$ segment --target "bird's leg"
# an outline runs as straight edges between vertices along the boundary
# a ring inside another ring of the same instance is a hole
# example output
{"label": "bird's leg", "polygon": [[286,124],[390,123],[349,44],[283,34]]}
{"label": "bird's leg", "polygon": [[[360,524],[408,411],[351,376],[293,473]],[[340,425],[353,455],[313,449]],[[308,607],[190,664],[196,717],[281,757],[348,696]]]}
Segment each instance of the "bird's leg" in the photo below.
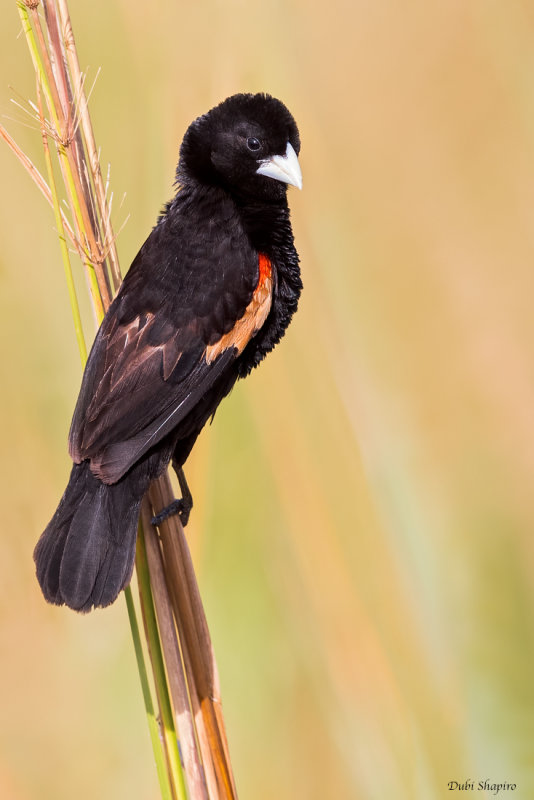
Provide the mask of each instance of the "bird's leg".
{"label": "bird's leg", "polygon": [[152,518],[151,523],[156,526],[169,517],[175,514],[179,515],[181,523],[185,527],[187,524],[191,510],[193,506],[193,499],[182,467],[173,459],[172,464],[179,482],[181,494],[181,498],[175,500],[163,509],[156,515]]}
{"label": "bird's leg", "polygon": [[177,462],[173,460],[173,467],[178,478],[181,494],[182,494],[181,501],[182,506],[180,512],[181,521],[183,526],[187,525],[188,519],[193,506],[193,499],[182,466],[178,466]]}

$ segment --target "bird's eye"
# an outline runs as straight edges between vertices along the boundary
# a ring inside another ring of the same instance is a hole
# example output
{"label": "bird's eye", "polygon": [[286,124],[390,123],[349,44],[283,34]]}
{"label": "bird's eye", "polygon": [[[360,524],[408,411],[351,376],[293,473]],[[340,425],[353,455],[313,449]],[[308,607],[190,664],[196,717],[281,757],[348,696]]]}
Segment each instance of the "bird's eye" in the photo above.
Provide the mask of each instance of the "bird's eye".
{"label": "bird's eye", "polygon": [[261,147],[261,143],[257,138],[253,137],[249,137],[247,140],[247,145],[250,150],[254,151],[258,151]]}

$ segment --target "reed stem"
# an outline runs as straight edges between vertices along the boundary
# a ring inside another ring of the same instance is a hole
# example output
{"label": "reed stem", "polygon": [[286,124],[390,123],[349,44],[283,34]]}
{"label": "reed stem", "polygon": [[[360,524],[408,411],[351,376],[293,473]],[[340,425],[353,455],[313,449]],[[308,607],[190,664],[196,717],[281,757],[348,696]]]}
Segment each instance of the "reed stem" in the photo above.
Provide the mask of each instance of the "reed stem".
{"label": "reed stem", "polygon": [[[150,521],[157,506],[168,505],[174,497],[167,473],[153,483],[148,497],[143,501],[136,552],[136,566],[140,606],[155,691],[153,695],[131,587],[125,589],[126,603],[162,798],[166,800],[235,800],[236,794],[228,752],[214,655],[196,579],[181,523],[176,517],[165,521],[157,534]],[[38,10],[39,0],[19,0],[17,6],[36,75],[39,125],[41,131],[48,183],[1,125],[0,136],[5,140],[53,208],[81,362],[85,364],[87,353],[67,238],[73,243],[88,274],[89,287],[97,320],[101,320],[121,279],[116,242],[111,223],[111,206],[103,180],[66,0],[43,0],[44,24]],[[71,221],[62,209],[56,178],[58,166],[69,203]],[[58,163],[54,166],[49,140],[53,140]]]}

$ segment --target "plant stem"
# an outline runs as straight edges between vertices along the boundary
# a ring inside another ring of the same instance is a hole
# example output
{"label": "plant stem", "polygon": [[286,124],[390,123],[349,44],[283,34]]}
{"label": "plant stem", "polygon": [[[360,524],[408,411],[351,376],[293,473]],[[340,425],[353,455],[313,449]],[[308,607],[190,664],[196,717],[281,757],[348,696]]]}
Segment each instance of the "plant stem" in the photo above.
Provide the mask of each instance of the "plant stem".
{"label": "plant stem", "polygon": [[[136,551],[136,565],[140,602],[155,690],[156,705],[148,673],[131,590],[128,586],[124,591],[160,788],[163,800],[186,800],[188,789],[191,800],[223,800],[236,797],[221,709],[216,665],[198,588],[184,535],[177,518],[163,523],[160,540],[149,522],[152,517],[149,498],[144,499]],[[72,240],[87,271],[96,318],[100,322],[111,301],[112,291],[120,285],[120,268],[110,216],[111,208],[102,177],[66,0],[43,0],[44,22],[38,12],[39,0],[18,0],[17,5],[36,74],[39,118],[49,185],[0,125],[0,135],[10,146],[53,207],[80,356],[84,365],[87,354],[66,235]],[[57,158],[70,206],[72,226],[62,210],[54,173],[49,137],[54,141]],[[151,498],[173,500],[168,474],[154,482]],[[46,99],[47,118],[42,108]]]}
{"label": "plant stem", "polygon": [[172,800],[173,796],[167,773],[165,758],[159,733],[159,729],[154,710],[149,684],[135,609],[131,587],[127,586],[124,590],[134,647],[141,683],[147,718],[161,793],[163,800]]}
{"label": "plant stem", "polygon": [[172,785],[177,794],[177,800],[187,800],[187,797],[174,721],[165,672],[165,665],[162,652],[152,594],[143,527],[140,523],[136,548],[136,563],[141,605],[147,641],[154,672],[154,677],[161,715],[162,736],[166,752],[168,766],[172,779]]}
{"label": "plant stem", "polygon": [[187,778],[188,788],[194,800],[209,800],[205,774],[201,762],[192,714],[190,698],[183,662],[166,581],[162,554],[157,533],[151,524],[152,510],[149,500],[145,497],[141,509],[141,521],[145,535],[145,542],[150,579],[162,650],[167,670],[168,684],[175,715],[175,728],[179,737],[181,753]]}
{"label": "plant stem", "polygon": [[72,26],[66,0],[58,0],[64,42],[71,73],[73,77],[75,85],[79,87],[79,113],[89,156],[89,163],[100,206],[103,213],[104,239],[108,246],[112,280],[115,290],[120,285],[121,277],[116,242],[109,223],[109,206],[106,196],[94,134],[87,101],[83,87],[83,80],[78,58]]}
{"label": "plant stem", "polygon": [[37,84],[38,103],[41,119],[41,129],[44,152],[52,201],[62,257],[76,336],[82,364],[83,367],[87,359],[87,350],[84,337],[82,324],[67,243],[66,241],[60,205],[54,175],[43,114],[39,78],[38,73]]}
{"label": "plant stem", "polygon": [[[53,136],[64,182],[69,192],[71,210],[76,224],[77,238],[69,226],[69,234],[74,241],[82,261],[88,268],[90,286],[97,319],[101,319],[110,300],[108,283],[101,268],[98,276],[87,255],[86,243],[94,254],[99,252],[92,224],[97,224],[97,212],[109,229],[109,240],[113,241],[108,208],[100,208],[90,195],[90,186],[80,178],[83,169],[69,145],[68,123],[72,94],[67,73],[62,73],[58,65],[62,63],[61,52],[53,54],[62,89],[57,89],[51,61],[35,6],[30,8],[38,36],[36,40],[26,4],[19,2],[18,9],[36,73],[39,115],[49,187],[34,166],[2,128],[2,136],[12,148],[41,190],[53,206],[77,339],[82,365],[86,363],[87,353],[63,221],[63,215],[57,190],[48,139],[49,134]],[[165,712],[164,741],[160,739],[139,633],[130,588],[126,592],[126,601],[148,722],[162,796],[166,800],[185,800],[185,788],[175,732],[169,730],[169,720],[172,729],[172,712]],[[160,668],[155,678],[158,695],[169,705],[165,671]],[[53,126],[46,122],[42,105],[42,92],[44,92]],[[157,627],[152,629],[151,652],[157,652]],[[55,11],[48,0],[47,7],[51,21],[57,22]],[[57,50],[60,44],[58,35],[50,37]],[[87,208],[93,208],[95,213],[91,215],[87,213]],[[80,151],[83,155],[83,143],[80,139]],[[64,107],[59,104],[63,95]],[[150,604],[144,601],[144,610]],[[179,788],[173,792],[172,784]]]}

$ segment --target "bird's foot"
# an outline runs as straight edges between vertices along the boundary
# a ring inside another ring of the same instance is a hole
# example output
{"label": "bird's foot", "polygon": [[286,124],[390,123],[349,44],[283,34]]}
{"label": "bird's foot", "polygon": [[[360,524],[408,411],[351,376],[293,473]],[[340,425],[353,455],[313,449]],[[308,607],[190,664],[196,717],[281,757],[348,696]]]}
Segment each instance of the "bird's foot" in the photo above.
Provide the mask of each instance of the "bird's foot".
{"label": "bird's foot", "polygon": [[179,515],[182,526],[185,527],[188,523],[190,512],[192,507],[192,503],[189,503],[183,498],[175,500],[163,509],[151,519],[151,524],[157,526],[167,519],[171,516],[177,514]]}
{"label": "bird's foot", "polygon": [[178,514],[183,527],[187,525],[193,504],[193,499],[182,467],[173,460],[173,464],[179,483],[182,496],[181,499],[177,499],[164,508],[157,514],[151,520],[152,525],[156,526],[169,517],[175,514]]}

